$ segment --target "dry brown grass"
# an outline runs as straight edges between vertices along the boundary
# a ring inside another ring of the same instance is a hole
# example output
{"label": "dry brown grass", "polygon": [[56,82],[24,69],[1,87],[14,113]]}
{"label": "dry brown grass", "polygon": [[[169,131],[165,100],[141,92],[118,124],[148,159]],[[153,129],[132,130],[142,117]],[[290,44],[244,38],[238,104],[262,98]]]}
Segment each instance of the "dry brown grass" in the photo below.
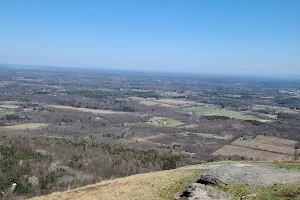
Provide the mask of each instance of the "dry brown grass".
{"label": "dry brown grass", "polygon": [[179,106],[184,105],[194,104],[196,103],[188,101],[181,99],[160,99],[156,100],[157,99],[153,100],[153,101],[166,104],[175,105]]}
{"label": "dry brown grass", "polygon": [[109,110],[105,110],[93,109],[83,108],[79,108],[68,106],[53,105],[49,105],[49,107],[57,108],[60,109],[64,109],[75,110],[83,112],[90,112],[94,114],[125,114],[125,112],[121,112]]}
{"label": "dry brown grass", "polygon": [[146,200],[173,199],[176,192],[183,190],[187,186],[192,183],[200,176],[202,171],[198,169],[199,170],[173,170],[156,172],[144,174],[135,175],[123,178],[112,180],[104,181],[100,183],[76,189],[65,192],[57,192],[46,196],[33,198],[32,200],[82,200],[88,199],[89,200],[128,200],[126,199],[135,200],[139,200],[141,199]]}
{"label": "dry brown grass", "polygon": [[151,98],[131,97],[129,98],[135,100],[139,101],[139,103],[146,105],[157,105],[165,107],[171,107],[184,106],[201,105],[203,105],[198,103],[188,101],[181,99],[169,99],[163,98],[159,99]]}
{"label": "dry brown grass", "polygon": [[219,155],[230,156],[237,155],[243,157],[256,159],[270,161],[279,160],[288,161],[292,159],[297,151],[295,148],[296,141],[284,139],[276,137],[258,135],[254,139],[248,140],[242,140],[238,139],[232,142],[231,145],[227,145],[213,153],[215,155]]}
{"label": "dry brown grass", "polygon": [[295,149],[294,148],[284,147],[273,145],[266,144],[253,142],[254,141],[247,142],[239,140],[237,140],[233,142],[230,144],[237,146],[249,148],[257,150],[269,151],[270,152],[283,154],[292,155],[295,153]]}
{"label": "dry brown grass", "polygon": [[195,135],[205,138],[212,138],[217,139],[228,140],[232,138],[234,136],[230,134],[218,135],[217,135],[210,133],[191,133],[187,132],[188,135]]}
{"label": "dry brown grass", "polygon": [[266,151],[252,149],[244,147],[237,146],[231,145],[225,145],[225,146],[219,149],[212,154],[214,155],[231,156],[235,156],[235,155],[246,158],[251,158],[255,160],[268,161],[289,161],[293,159],[293,157],[291,156],[281,154],[277,153],[274,153]]}
{"label": "dry brown grass", "polygon": [[284,147],[294,148],[296,143],[296,141],[292,140],[285,139],[276,137],[268,136],[258,135],[260,136],[256,136],[252,141],[252,142],[264,144],[268,144],[277,146]]}
{"label": "dry brown grass", "polygon": [[0,128],[11,129],[15,130],[16,129],[21,130],[32,129],[36,129],[44,127],[49,126],[49,124],[43,123],[24,123],[26,124],[21,124],[9,126],[4,126],[0,127]]}

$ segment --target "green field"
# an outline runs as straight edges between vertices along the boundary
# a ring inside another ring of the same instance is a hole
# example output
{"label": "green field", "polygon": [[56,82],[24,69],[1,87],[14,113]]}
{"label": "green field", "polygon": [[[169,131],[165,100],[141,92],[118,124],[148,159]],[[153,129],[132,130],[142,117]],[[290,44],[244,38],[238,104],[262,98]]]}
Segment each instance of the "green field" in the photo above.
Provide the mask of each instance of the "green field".
{"label": "green field", "polygon": [[9,129],[14,130],[16,129],[21,130],[32,129],[36,129],[44,127],[49,126],[49,124],[43,123],[24,123],[26,124],[21,124],[9,126],[4,126],[0,127],[1,128]]}
{"label": "green field", "polygon": [[238,111],[234,111],[226,109],[224,109],[214,105],[212,105],[206,104],[208,105],[201,106],[197,106],[193,107],[185,108],[185,111],[192,112],[195,114],[205,116],[223,116],[236,119],[247,120],[255,120],[263,122],[270,121],[262,118],[257,117],[246,112]]}
{"label": "green field", "polygon": [[291,163],[287,162],[272,162],[268,164],[270,164],[270,165],[280,168],[282,168],[290,170],[300,170],[300,162],[289,162]]}
{"label": "green field", "polygon": [[181,128],[192,129],[198,128],[198,125],[196,124],[187,124],[182,126],[181,127]]}
{"label": "green field", "polygon": [[185,124],[185,123],[182,122],[178,120],[170,118],[158,117],[154,117],[152,118],[146,123],[149,124],[156,126],[174,127],[181,126]]}
{"label": "green field", "polygon": [[153,117],[146,122],[128,123],[124,123],[125,126],[153,126],[170,127],[181,127],[187,125],[179,120],[174,119],[170,118],[160,117]]}

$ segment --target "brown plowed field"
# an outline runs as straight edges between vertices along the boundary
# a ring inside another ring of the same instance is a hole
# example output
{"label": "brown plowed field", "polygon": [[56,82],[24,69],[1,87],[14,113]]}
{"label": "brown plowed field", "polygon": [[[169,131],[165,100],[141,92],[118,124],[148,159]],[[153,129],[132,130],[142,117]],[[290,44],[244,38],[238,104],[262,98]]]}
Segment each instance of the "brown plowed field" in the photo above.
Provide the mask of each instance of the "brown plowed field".
{"label": "brown plowed field", "polygon": [[251,141],[249,142],[240,140],[236,140],[230,144],[242,147],[249,148],[257,150],[268,151],[270,152],[283,154],[292,155],[295,153],[295,148],[284,147],[272,145],[266,144],[258,143]]}
{"label": "brown plowed field", "polygon": [[275,137],[265,136],[259,135],[253,139],[248,140],[244,140],[238,139],[234,141],[229,145],[224,146],[213,153],[213,155],[232,156],[236,155],[242,157],[250,159],[251,158],[255,160],[273,161],[277,160],[280,161],[284,160],[287,161],[297,159],[300,156],[296,156],[297,158],[295,158],[295,155],[300,154],[300,149],[296,150],[295,147],[296,141],[279,138]]}
{"label": "brown plowed field", "polygon": [[250,149],[251,148],[242,147],[231,145],[225,145],[225,146],[220,149],[219,149],[213,153],[213,155],[232,156],[236,155],[247,158],[252,158],[253,160],[268,161],[288,161],[292,160],[293,157],[291,156],[275,153],[270,152],[266,151]]}
{"label": "brown plowed field", "polygon": [[276,137],[268,136],[258,135],[251,141],[257,143],[268,144],[277,146],[284,147],[294,148],[296,143],[296,141],[292,140],[285,139]]}

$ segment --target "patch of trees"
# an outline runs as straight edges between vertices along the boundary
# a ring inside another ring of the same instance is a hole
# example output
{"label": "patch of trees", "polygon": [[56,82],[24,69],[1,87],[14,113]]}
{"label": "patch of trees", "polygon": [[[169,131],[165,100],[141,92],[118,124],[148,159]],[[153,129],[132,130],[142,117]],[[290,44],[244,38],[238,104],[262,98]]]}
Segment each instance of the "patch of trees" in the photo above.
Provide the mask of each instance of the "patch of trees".
{"label": "patch of trees", "polygon": [[295,145],[295,149],[300,149],[300,141],[297,141]]}
{"label": "patch of trees", "polygon": [[[4,191],[5,197],[11,199],[18,195],[27,196],[46,194],[58,190],[65,190],[70,187],[72,188],[94,183],[99,180],[108,179],[112,177],[121,177],[139,173],[160,170],[175,169],[182,160],[182,155],[175,154],[151,149],[146,150],[114,144],[102,143],[97,142],[93,136],[76,139],[59,138],[29,137],[24,136],[14,137],[10,137],[2,136],[1,141],[6,145],[0,146],[0,191]],[[12,183],[18,184],[15,189],[11,191]],[[29,179],[34,176],[36,179],[34,183]]]}
{"label": "patch of trees", "polygon": [[18,115],[14,114],[8,114],[5,116],[6,120],[19,120],[20,118]]}
{"label": "patch of trees", "polygon": [[34,188],[28,181],[28,175],[32,174],[31,170],[30,163],[39,161],[45,157],[39,153],[14,146],[0,146],[0,167],[1,171],[0,176],[0,190],[5,192],[10,188],[12,183],[18,183],[14,191],[14,192],[19,194],[23,194],[32,192]]}
{"label": "patch of trees", "polygon": [[77,98],[79,99],[67,100],[59,101],[58,104],[62,105],[75,107],[78,108],[100,109],[105,110],[110,110],[126,112],[135,112],[136,110],[137,109],[133,106],[134,102],[129,102],[123,99],[109,98],[110,99],[101,100],[97,100],[89,99],[91,100]]}
{"label": "patch of trees", "polygon": [[162,96],[158,93],[154,91],[145,91],[133,90],[129,90],[125,92],[125,95],[129,96],[133,96],[147,98],[158,98]]}
{"label": "patch of trees", "polygon": [[293,120],[300,120],[300,115],[298,114],[288,113],[284,113],[280,112],[282,113],[278,113],[277,117],[278,119]]}
{"label": "patch of trees", "polygon": [[226,120],[231,119],[229,117],[225,116],[219,116],[215,115],[213,116],[203,116],[205,119],[210,120]]}
{"label": "patch of trees", "polygon": [[253,125],[258,126],[265,124],[265,123],[262,122],[257,120],[243,120],[250,123]]}
{"label": "patch of trees", "polygon": [[291,97],[289,98],[275,98],[275,102],[281,105],[287,105],[296,104],[300,104],[300,100],[299,98]]}
{"label": "patch of trees", "polygon": [[259,109],[255,111],[261,113],[266,114],[276,114],[276,111],[265,109]]}
{"label": "patch of trees", "polygon": [[132,96],[147,98],[149,97],[154,98],[158,98],[162,96],[158,93],[154,91],[148,90],[134,90],[128,89],[130,90],[111,90],[113,91],[107,90],[109,91],[103,90],[69,90],[64,93],[69,94],[74,94],[87,97],[88,98],[105,99],[113,97],[117,97]]}
{"label": "patch of trees", "polygon": [[40,95],[46,95],[50,93],[46,91],[38,91],[34,93]]}
{"label": "patch of trees", "polygon": [[64,92],[67,94],[74,94],[87,97],[88,98],[107,99],[106,98],[110,97],[115,96],[115,92],[102,90],[69,90]]}

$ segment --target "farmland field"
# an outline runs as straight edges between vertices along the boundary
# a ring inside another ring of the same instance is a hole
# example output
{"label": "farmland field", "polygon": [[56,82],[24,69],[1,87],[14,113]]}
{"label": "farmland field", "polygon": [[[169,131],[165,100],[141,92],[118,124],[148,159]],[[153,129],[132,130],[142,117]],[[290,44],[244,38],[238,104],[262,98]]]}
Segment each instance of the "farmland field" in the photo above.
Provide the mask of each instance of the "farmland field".
{"label": "farmland field", "polygon": [[129,126],[150,126],[167,127],[181,127],[179,128],[186,126],[185,123],[184,123],[179,120],[171,118],[161,117],[153,117],[149,119],[150,120],[146,122],[128,123],[124,123],[124,125]]}
{"label": "farmland field", "polygon": [[9,126],[4,126],[0,127],[1,128],[10,129],[14,130],[17,129],[21,130],[32,129],[36,129],[44,127],[49,126],[49,124],[43,123],[24,123],[26,124],[21,124]]}
{"label": "farmland field", "polygon": [[232,138],[233,136],[229,134],[219,135],[217,135],[209,133],[186,133],[189,135],[195,135],[205,138],[211,138],[224,140],[228,140]]}
{"label": "farmland field", "polygon": [[283,160],[287,161],[292,160],[292,158],[294,157],[281,154],[269,152],[268,151],[256,150],[244,147],[242,147],[231,145],[225,145],[225,146],[218,150],[213,153],[213,155],[232,156],[238,156],[250,159],[264,161],[279,161]]}
{"label": "farmland field", "polygon": [[184,125],[184,123],[178,120],[170,118],[158,117],[154,117],[152,118],[146,123],[149,124],[156,126],[157,126],[174,127]]}
{"label": "farmland field", "polygon": [[246,142],[241,140],[237,140],[233,142],[230,144],[237,146],[249,148],[253,149],[266,151],[283,154],[293,155],[295,152],[294,146],[293,148],[288,147],[284,147],[267,144],[260,143],[256,143],[255,140],[249,141],[251,142]]}
{"label": "farmland field", "polygon": [[161,103],[163,103],[171,105],[175,105],[179,106],[184,105],[195,104],[194,102],[188,101],[181,99],[157,99],[153,100],[153,101]]}
{"label": "farmland field", "polygon": [[79,108],[68,106],[52,105],[47,106],[50,107],[51,107],[59,109],[63,109],[74,110],[84,112],[90,112],[94,114],[124,114],[127,112],[121,112],[109,110],[92,109],[86,108]]}
{"label": "farmland field", "polygon": [[164,107],[174,107],[174,105],[172,105],[168,104],[155,101],[151,100],[147,100],[142,98],[139,102],[141,104],[147,105],[150,106],[154,106],[156,105]]}
{"label": "farmland field", "polygon": [[234,141],[229,145],[223,147],[215,152],[214,151],[214,155],[234,155],[241,156],[254,159],[261,159],[270,161],[275,160],[281,160],[285,159],[289,160],[294,157],[294,155],[300,153],[295,148],[296,141],[284,139],[276,137],[266,136],[260,135],[252,139],[246,136],[241,138]]}
{"label": "farmland field", "polygon": [[[163,98],[159,99],[153,98],[148,98],[134,97],[130,97],[130,99],[133,99],[139,101],[139,103],[146,105],[158,105],[166,107],[183,106],[189,106],[194,105],[197,103],[181,99],[169,99]],[[197,105],[199,105],[198,103]]]}
{"label": "farmland field", "polygon": [[258,143],[274,145],[282,147],[286,147],[293,148],[295,147],[296,141],[292,140],[285,139],[281,138],[268,136],[268,137],[260,135],[256,136],[253,140],[253,142]]}
{"label": "farmland field", "polygon": [[194,129],[198,128],[198,125],[196,124],[185,124],[187,125],[182,125],[181,128],[190,129]]}
{"label": "farmland field", "polygon": [[194,112],[192,113],[204,116],[223,116],[236,119],[247,120],[255,120],[263,122],[269,121],[270,120],[263,119],[250,114],[246,112],[237,111],[227,110],[229,109],[224,109],[214,105],[202,105],[204,106],[200,106],[185,108],[185,110],[189,112]]}

